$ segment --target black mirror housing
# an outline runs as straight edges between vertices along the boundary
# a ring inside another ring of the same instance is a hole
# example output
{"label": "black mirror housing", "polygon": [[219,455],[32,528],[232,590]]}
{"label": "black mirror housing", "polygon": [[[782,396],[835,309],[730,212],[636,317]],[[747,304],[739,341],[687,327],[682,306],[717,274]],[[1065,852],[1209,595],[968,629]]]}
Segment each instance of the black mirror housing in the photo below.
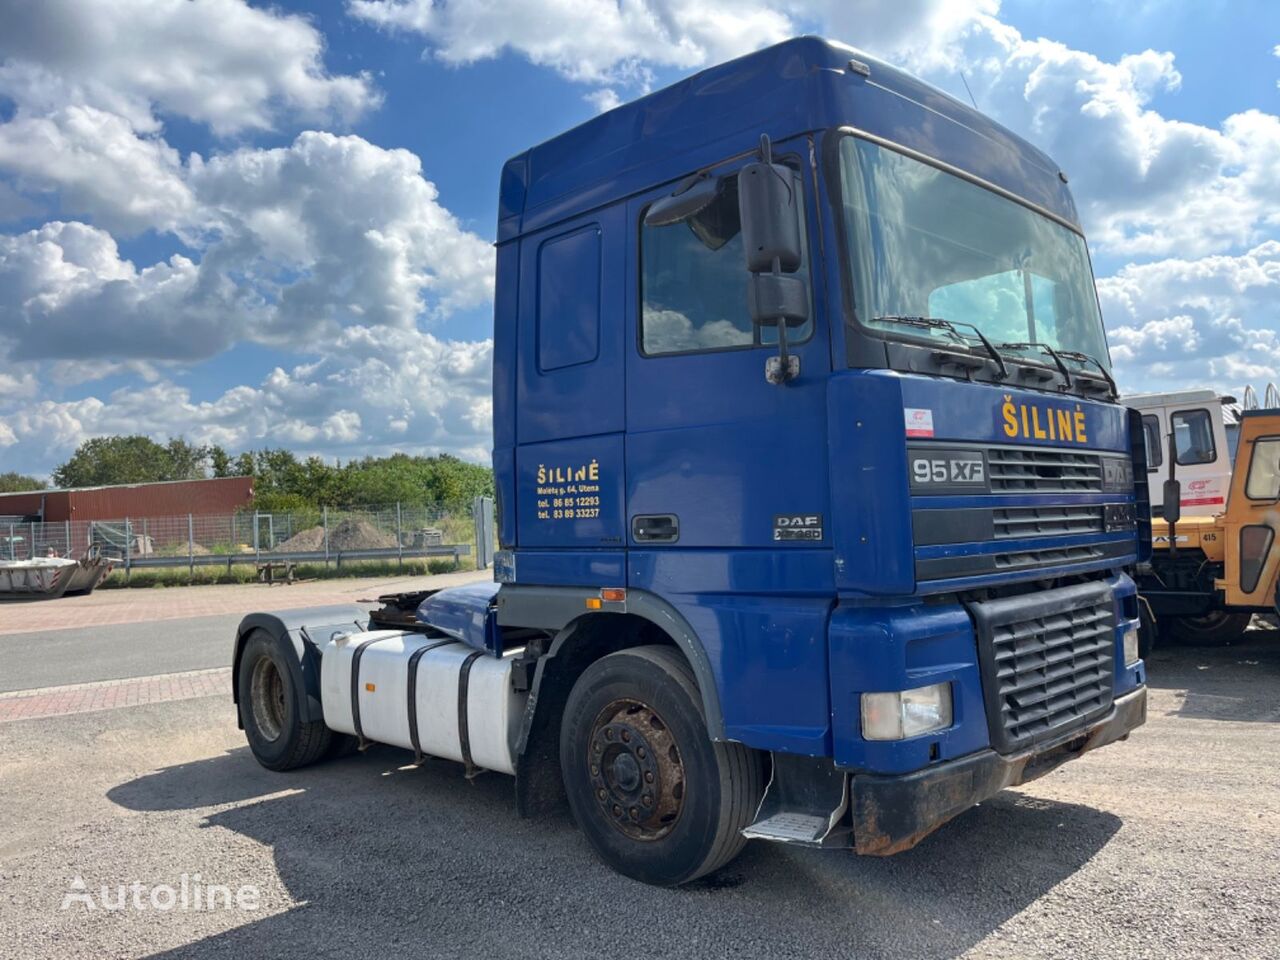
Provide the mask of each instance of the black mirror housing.
{"label": "black mirror housing", "polygon": [[1181,485],[1179,480],[1169,479],[1163,483],[1162,516],[1167,523],[1176,524],[1180,519],[1181,495]]}
{"label": "black mirror housing", "polygon": [[739,173],[738,184],[740,220],[748,271],[755,273],[771,271],[776,259],[782,272],[790,274],[800,268],[802,253],[798,204],[799,192],[796,188],[793,172],[787,166],[766,162],[754,162],[744,166]]}
{"label": "black mirror housing", "polygon": [[801,278],[793,275],[763,273],[750,275],[748,279],[748,305],[751,318],[755,325],[775,325],[783,322],[790,327],[800,327],[809,317],[809,303],[807,287]]}
{"label": "black mirror housing", "polygon": [[648,209],[644,218],[645,225],[653,227],[667,226],[687,220],[703,211],[715,201],[721,186],[719,178],[708,177],[704,176],[682,185],[673,193],[654,202]]}

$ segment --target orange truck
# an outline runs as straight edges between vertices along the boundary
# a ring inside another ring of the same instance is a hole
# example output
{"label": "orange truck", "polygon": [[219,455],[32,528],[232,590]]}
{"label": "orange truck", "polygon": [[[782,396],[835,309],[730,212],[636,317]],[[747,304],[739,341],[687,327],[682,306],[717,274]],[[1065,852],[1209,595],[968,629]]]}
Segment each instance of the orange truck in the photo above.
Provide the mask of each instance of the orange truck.
{"label": "orange truck", "polygon": [[1158,635],[1194,642],[1228,642],[1240,638],[1255,613],[1276,613],[1280,602],[1276,587],[1280,581],[1280,548],[1276,544],[1280,521],[1280,407],[1240,412],[1238,442],[1224,510],[1212,516],[1181,516],[1182,492],[1175,458],[1171,458],[1169,475],[1163,485],[1163,516],[1153,517],[1151,562],[1139,573],[1138,584],[1144,602],[1141,644],[1148,652]]}

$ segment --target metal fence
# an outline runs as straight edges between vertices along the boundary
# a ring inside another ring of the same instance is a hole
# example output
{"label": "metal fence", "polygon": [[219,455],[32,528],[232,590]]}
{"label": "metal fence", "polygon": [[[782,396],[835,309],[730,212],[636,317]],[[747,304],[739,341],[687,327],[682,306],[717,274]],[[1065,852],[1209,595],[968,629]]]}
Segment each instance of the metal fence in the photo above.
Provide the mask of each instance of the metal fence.
{"label": "metal fence", "polygon": [[154,517],[126,517],[115,520],[36,522],[0,519],[0,558],[17,560],[48,556],[79,557],[94,547],[119,560],[126,572],[139,568],[226,565],[241,563],[310,562],[341,566],[345,560],[403,560],[415,558],[476,556],[478,565],[487,566],[492,555],[493,505],[490,498],[477,498],[470,507],[395,504],[389,507],[340,510],[323,509],[286,512],[242,512],[233,514]]}

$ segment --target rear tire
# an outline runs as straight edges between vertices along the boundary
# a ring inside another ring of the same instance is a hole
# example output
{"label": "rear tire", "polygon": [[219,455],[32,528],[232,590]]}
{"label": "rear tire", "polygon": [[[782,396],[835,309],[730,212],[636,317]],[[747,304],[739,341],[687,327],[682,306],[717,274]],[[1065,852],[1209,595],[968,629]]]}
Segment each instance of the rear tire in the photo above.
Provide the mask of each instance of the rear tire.
{"label": "rear tire", "polygon": [[688,664],[676,650],[660,645],[626,649],[599,659],[582,673],[569,695],[561,727],[560,755],[563,780],[574,818],[600,859],[618,872],[645,883],[673,887],[712,872],[732,860],[746,844],[741,831],[753,820],[764,789],[760,754],[739,744],[713,742],[708,735],[701,697]]}
{"label": "rear tire", "polygon": [[305,722],[300,719],[298,708],[299,692],[295,688],[293,675],[278,644],[264,631],[258,630],[250,635],[241,656],[237,680],[240,713],[250,748],[260,765],[275,771],[284,771],[311,764],[324,755],[332,740],[332,733],[323,722]]}
{"label": "rear tire", "polygon": [[1169,619],[1167,628],[1170,637],[1180,642],[1190,644],[1227,644],[1239,641],[1249,626],[1253,615],[1249,613],[1231,613],[1224,611],[1215,611],[1199,617],[1185,617]]}

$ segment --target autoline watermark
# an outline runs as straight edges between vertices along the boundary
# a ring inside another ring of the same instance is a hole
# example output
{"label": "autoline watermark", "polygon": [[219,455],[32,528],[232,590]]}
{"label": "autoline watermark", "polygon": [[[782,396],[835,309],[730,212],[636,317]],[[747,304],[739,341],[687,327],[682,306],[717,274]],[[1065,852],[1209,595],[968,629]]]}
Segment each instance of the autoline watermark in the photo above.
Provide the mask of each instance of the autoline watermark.
{"label": "autoline watermark", "polygon": [[96,889],[88,887],[79,874],[72,879],[61,905],[62,911],[78,907],[88,911],[100,910],[115,911],[133,910],[138,911],[206,911],[229,910],[255,911],[259,909],[260,893],[256,885],[246,884],[234,889],[227,885],[203,882],[200,874],[189,875],[183,872],[177,884],[150,885],[137,881],[128,884],[102,885]]}

